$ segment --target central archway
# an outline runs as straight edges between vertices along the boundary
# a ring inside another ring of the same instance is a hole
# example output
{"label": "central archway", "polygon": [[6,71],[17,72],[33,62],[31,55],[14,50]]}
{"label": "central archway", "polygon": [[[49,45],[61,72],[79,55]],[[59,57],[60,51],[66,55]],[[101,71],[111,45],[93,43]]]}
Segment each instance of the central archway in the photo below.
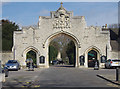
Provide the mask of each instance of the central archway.
{"label": "central archway", "polygon": [[46,39],[45,44],[46,49],[47,53],[46,55],[47,59],[46,57],[47,61],[48,62],[46,62],[49,68],[49,46],[50,42],[61,34],[62,34],[68,37],[74,42],[75,46],[75,67],[79,67],[79,59],[78,55],[79,57],[78,53],[79,55],[78,49],[80,44],[78,39],[73,35],[67,32],[62,31],[61,33],[61,31],[56,33],[55,33],[51,35]]}

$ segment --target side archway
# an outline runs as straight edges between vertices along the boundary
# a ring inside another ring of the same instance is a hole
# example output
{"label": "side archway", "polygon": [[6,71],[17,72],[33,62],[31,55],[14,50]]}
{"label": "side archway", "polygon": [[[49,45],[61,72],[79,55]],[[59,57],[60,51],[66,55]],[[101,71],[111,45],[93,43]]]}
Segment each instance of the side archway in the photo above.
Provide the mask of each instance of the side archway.
{"label": "side archway", "polygon": [[[27,55],[27,54],[32,52],[35,56],[35,59],[33,59],[36,65],[39,66],[39,57],[40,53],[38,49],[32,46],[27,47],[25,50],[24,50],[22,54],[24,59],[24,61],[23,59],[24,63],[27,58],[27,57],[31,57]],[[23,64],[26,66],[26,63]]]}
{"label": "side archway", "polygon": [[94,67],[96,60],[98,63],[98,67],[100,64],[100,59],[101,53],[100,48],[99,50],[96,46],[92,46],[88,48],[85,52],[85,66],[88,67]]}

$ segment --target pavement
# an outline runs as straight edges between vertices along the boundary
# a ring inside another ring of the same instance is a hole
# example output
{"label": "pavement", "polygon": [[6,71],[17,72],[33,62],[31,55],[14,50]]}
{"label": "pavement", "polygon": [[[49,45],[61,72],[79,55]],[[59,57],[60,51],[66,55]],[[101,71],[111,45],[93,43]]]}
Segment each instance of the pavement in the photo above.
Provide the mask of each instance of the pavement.
{"label": "pavement", "polygon": [[[119,87],[120,85],[115,82],[115,71],[117,70],[113,69],[103,69],[95,70],[92,68],[76,68],[68,66],[66,67],[62,66],[53,66],[49,68],[41,68],[43,69],[38,68],[33,71],[28,71],[25,69],[24,69],[17,71],[11,71],[9,72],[9,76],[3,84],[3,87]],[[113,81],[114,81],[114,82],[107,81],[107,79]]]}
{"label": "pavement", "polygon": [[5,74],[4,73],[0,73],[0,82],[4,82],[5,80]]}
{"label": "pavement", "polygon": [[[113,73],[101,73],[97,75],[99,77],[109,82],[112,82],[110,83],[117,85],[115,86],[120,86],[120,79],[117,81],[116,78],[116,69],[107,69],[105,70],[109,71],[111,70],[115,72]],[[120,71],[118,74],[119,78],[120,78]]]}

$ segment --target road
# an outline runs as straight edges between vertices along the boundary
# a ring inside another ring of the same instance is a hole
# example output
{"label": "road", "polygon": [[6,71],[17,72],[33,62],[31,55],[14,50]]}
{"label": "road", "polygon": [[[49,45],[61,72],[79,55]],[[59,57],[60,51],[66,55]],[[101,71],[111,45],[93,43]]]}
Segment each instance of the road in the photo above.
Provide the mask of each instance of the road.
{"label": "road", "polygon": [[15,71],[10,71],[9,76],[10,77],[6,78],[6,82],[4,83],[3,84],[4,87],[117,87],[116,85],[109,82],[97,76],[99,74],[115,74],[115,69],[104,69],[96,70],[89,68],[91,69],[86,68],[82,68],[66,67],[56,67],[52,66],[54,67],[40,69],[40,68],[35,69],[35,71],[28,71],[21,69],[23,70]]}

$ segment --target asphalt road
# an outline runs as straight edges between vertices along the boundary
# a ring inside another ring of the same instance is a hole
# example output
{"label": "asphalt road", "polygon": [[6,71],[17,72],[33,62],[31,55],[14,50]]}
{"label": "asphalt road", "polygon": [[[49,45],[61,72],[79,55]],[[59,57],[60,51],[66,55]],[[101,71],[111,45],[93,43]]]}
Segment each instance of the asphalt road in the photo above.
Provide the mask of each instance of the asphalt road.
{"label": "asphalt road", "polygon": [[115,74],[115,69],[103,69],[97,70],[85,68],[81,68],[67,67],[49,67],[51,68],[35,69],[35,71],[28,71],[21,69],[23,70],[15,71],[10,71],[9,76],[10,77],[6,78],[6,82],[4,84],[3,82],[3,87],[117,87],[116,85],[109,82],[97,76],[97,75],[102,74]]}

